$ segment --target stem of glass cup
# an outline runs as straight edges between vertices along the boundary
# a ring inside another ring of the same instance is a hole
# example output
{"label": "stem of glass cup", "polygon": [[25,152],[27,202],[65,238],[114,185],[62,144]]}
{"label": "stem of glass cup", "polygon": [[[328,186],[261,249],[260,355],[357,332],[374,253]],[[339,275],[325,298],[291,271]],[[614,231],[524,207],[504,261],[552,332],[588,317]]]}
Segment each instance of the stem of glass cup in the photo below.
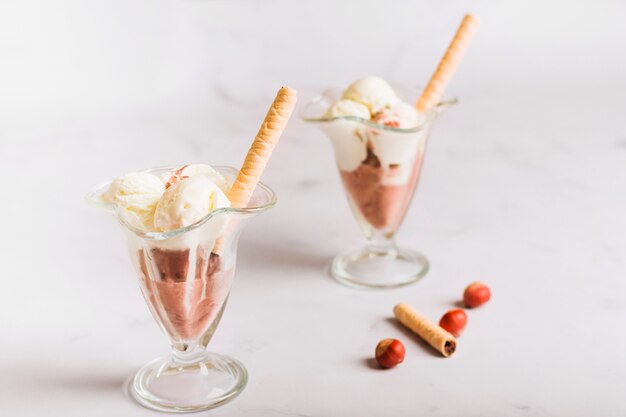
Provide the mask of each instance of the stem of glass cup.
{"label": "stem of glass cup", "polygon": [[391,234],[375,231],[372,235],[368,241],[367,248],[369,252],[377,256],[396,256],[398,249],[394,240]]}
{"label": "stem of glass cup", "polygon": [[195,345],[192,349],[186,350],[180,350],[175,347],[172,347],[172,361],[177,364],[184,365],[190,365],[198,362],[206,357],[207,353],[205,347],[199,345]]}

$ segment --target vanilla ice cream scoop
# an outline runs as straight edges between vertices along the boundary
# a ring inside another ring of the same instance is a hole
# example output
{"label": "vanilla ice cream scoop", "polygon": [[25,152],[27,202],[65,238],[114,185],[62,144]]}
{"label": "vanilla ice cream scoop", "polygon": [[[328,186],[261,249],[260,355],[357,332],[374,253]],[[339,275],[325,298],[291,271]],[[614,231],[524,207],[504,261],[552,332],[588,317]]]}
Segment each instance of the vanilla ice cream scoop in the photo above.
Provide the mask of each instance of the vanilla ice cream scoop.
{"label": "vanilla ice cream scoop", "polygon": [[103,202],[114,204],[118,207],[124,210],[123,214],[125,219],[129,221],[133,226],[146,230],[152,229],[154,214],[157,204],[162,195],[165,190],[165,186],[159,178],[151,174],[140,172],[129,173],[113,181],[106,192],[101,197]]}
{"label": "vanilla ice cream scoop", "polygon": [[374,115],[375,116],[371,119],[376,123],[390,127],[405,129],[416,127],[423,123],[425,120],[424,114],[418,112],[415,107],[407,103],[401,101],[391,107],[383,109]]}
{"label": "vanilla ice cream scoop", "polygon": [[185,165],[178,169],[164,174],[161,177],[162,182],[164,183],[166,188],[168,188],[182,179],[191,177],[202,174],[208,175],[215,184],[225,193],[229,191],[229,185],[225,178],[213,168],[211,166],[204,164],[188,164],[190,165]]}
{"label": "vanilla ice cream scoop", "polygon": [[[169,231],[190,225],[200,220],[213,210],[225,207],[230,207],[230,202],[223,191],[213,179],[214,174],[204,173],[182,179],[169,187],[163,194],[156,207],[154,218],[154,225],[157,231]],[[222,178],[217,182],[226,181],[219,173],[214,172]]]}
{"label": "vanilla ice cream scoop", "polygon": [[335,102],[327,111],[323,117],[329,119],[338,117],[353,116],[368,120],[370,119],[371,115],[369,110],[367,106],[361,103],[351,100],[346,99],[342,99]]}
{"label": "vanilla ice cream scoop", "polygon": [[384,80],[378,77],[366,77],[353,83],[344,91],[342,99],[352,100],[367,106],[373,115],[384,108],[393,106],[400,101],[391,86]]}

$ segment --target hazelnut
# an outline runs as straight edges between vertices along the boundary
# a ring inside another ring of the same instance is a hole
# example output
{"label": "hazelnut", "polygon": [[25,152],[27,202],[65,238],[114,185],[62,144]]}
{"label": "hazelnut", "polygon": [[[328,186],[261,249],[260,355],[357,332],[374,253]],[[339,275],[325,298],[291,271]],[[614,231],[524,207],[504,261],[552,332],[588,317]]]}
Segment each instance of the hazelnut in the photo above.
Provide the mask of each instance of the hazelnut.
{"label": "hazelnut", "polygon": [[375,358],[379,365],[384,368],[392,368],[404,361],[405,351],[405,347],[398,339],[387,339],[381,340],[376,347]]}
{"label": "hazelnut", "polygon": [[453,335],[457,337],[462,333],[467,323],[467,316],[464,310],[460,309],[453,309],[444,314],[440,320],[439,326]]}
{"label": "hazelnut", "polygon": [[484,284],[479,282],[475,282],[467,286],[464,292],[463,299],[464,303],[467,307],[472,308],[477,307],[489,301],[491,296],[489,288]]}

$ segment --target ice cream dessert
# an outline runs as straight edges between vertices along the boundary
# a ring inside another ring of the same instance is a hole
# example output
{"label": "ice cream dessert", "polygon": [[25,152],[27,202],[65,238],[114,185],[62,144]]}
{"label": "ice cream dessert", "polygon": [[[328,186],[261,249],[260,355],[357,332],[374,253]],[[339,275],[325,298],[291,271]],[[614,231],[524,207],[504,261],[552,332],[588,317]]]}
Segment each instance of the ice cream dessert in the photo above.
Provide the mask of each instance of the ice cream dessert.
{"label": "ice cream dessert", "polygon": [[86,196],[88,202],[115,217],[124,231],[143,295],[157,323],[170,342],[173,354],[152,361],[139,369],[129,384],[130,392],[140,404],[159,411],[192,412],[211,409],[234,399],[245,388],[248,377],[244,365],[231,357],[206,350],[220,322],[230,291],[236,264],[239,237],[250,220],[272,208],[276,203],[276,194],[260,180],[268,161],[284,130],[296,104],[296,92],[288,87],[280,87],[251,145],[240,169],[224,166],[213,167],[201,164],[158,168],[127,174],[97,187]]}
{"label": "ice cream dessert", "polygon": [[344,284],[361,288],[392,288],[412,284],[421,279],[429,271],[429,262],[425,256],[411,248],[398,246],[395,241],[395,235],[405,217],[419,179],[427,140],[432,126],[444,109],[456,100],[442,101],[445,90],[457,68],[478,25],[478,20],[469,13],[463,19],[451,43],[430,80],[422,91],[409,87],[394,88],[383,79],[376,77],[367,77],[356,81],[343,90],[328,89],[302,107],[301,118],[319,127],[331,141],[343,186],[353,213],[368,241],[363,247],[342,252],[334,257],[330,269],[331,275]]}
{"label": "ice cream dessert", "polygon": [[113,181],[108,189],[102,196],[104,202],[112,205],[118,212],[119,218],[140,233],[153,233],[172,232],[172,236],[162,239],[145,241],[138,247],[136,239],[131,239],[131,255],[140,273],[143,294],[152,312],[172,340],[182,342],[200,337],[219,314],[227,299],[233,276],[233,267],[222,262],[219,255],[213,252],[217,241],[228,226],[225,219],[215,216],[210,218],[193,232],[178,235],[175,231],[206,219],[208,215],[218,209],[230,207],[230,201],[226,195],[233,183],[208,165],[194,164],[167,171],[160,176],[145,172],[129,173]]}
{"label": "ice cream dessert", "polygon": [[209,165],[193,164],[171,169],[145,171],[126,174],[115,180],[99,196],[100,202],[114,211],[127,233],[131,256],[139,273],[143,295],[157,321],[174,342],[185,346],[190,341],[203,340],[224,307],[232,282],[236,257],[233,248],[238,237],[238,216],[242,210],[247,208],[274,147],[278,141],[295,106],[296,92],[283,86],[279,91],[239,171],[232,171],[226,176]]}
{"label": "ice cream dessert", "polygon": [[424,150],[426,130],[422,128],[427,119],[427,114],[418,112],[414,106],[402,101],[386,81],[377,77],[366,77],[353,83],[342,93],[341,98],[330,105],[322,118],[330,122],[322,125],[333,144],[337,163],[350,203],[362,226],[371,233],[372,229],[386,231],[395,231],[403,219],[418,179]]}

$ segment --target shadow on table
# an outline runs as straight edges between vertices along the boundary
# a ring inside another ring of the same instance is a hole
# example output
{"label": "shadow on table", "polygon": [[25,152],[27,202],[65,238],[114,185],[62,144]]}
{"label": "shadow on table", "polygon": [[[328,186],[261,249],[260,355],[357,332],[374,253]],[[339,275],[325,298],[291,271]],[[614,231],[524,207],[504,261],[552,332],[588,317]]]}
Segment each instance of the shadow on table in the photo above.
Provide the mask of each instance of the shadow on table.
{"label": "shadow on table", "polygon": [[270,274],[275,273],[274,277],[287,277],[291,280],[298,277],[298,273],[309,272],[317,272],[328,276],[328,267],[334,254],[323,247],[313,247],[305,243],[280,239],[270,239],[266,241],[246,240],[242,239],[239,246],[238,261],[238,267],[251,268]]}
{"label": "shadow on table", "polygon": [[20,392],[33,392],[44,391],[48,393],[60,393],[64,392],[83,393],[98,393],[126,391],[133,370],[105,373],[96,373],[88,370],[57,367],[46,368],[42,366],[30,369],[25,366],[14,369],[0,369],[2,376],[12,379],[10,390]]}
{"label": "shadow on table", "polygon": [[386,369],[381,367],[377,362],[375,358],[367,358],[363,359],[362,363],[367,367],[371,369],[383,371],[388,370]]}
{"label": "shadow on table", "polygon": [[127,374],[125,375],[99,375],[69,376],[65,375],[57,377],[42,378],[39,382],[43,387],[54,390],[67,390],[77,392],[92,392],[115,391],[126,390],[129,378]]}

